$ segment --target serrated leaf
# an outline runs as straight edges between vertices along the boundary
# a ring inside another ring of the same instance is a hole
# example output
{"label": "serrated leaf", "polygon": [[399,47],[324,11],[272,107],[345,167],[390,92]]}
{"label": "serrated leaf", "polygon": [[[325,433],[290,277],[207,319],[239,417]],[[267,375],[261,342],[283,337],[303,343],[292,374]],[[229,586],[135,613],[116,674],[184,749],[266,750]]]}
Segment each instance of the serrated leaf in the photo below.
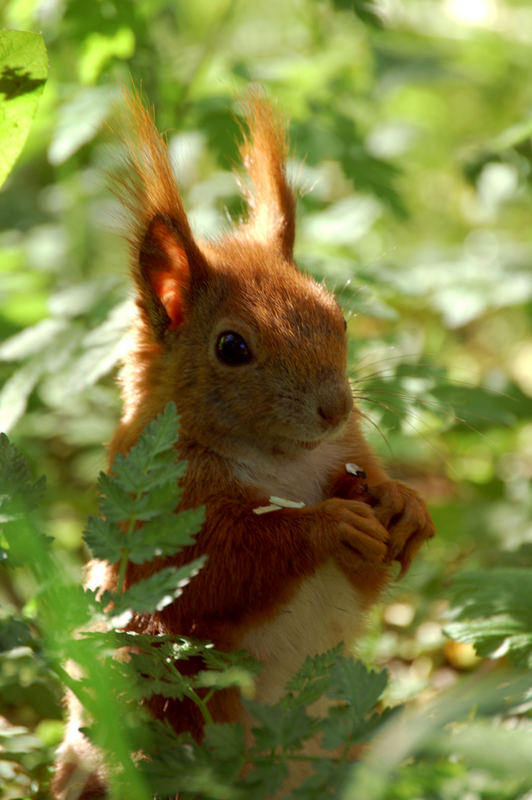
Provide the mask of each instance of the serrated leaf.
{"label": "serrated leaf", "polygon": [[328,717],[320,721],[320,729],[322,733],[322,744],[326,749],[334,750],[348,746],[353,746],[366,741],[372,737],[381,725],[389,719],[390,715],[397,712],[398,708],[386,709],[381,713],[374,713],[369,717],[356,717],[348,705],[341,705],[330,708]]}
{"label": "serrated leaf", "polygon": [[101,473],[99,481],[99,490],[106,492],[101,494],[99,500],[99,510],[102,515],[114,522],[146,522],[166,514],[173,514],[177,504],[175,486],[157,486],[149,491],[136,496],[127,493],[112,476]]}
{"label": "serrated leaf", "polygon": [[379,673],[370,670],[360,661],[339,654],[336,659],[331,672],[330,686],[327,692],[327,696],[348,703],[352,714],[356,717],[361,718],[373,709],[383,692],[388,682],[387,672],[383,671]]}
{"label": "serrated leaf", "polygon": [[13,30],[0,31],[0,183],[2,185],[21,151],[25,142],[43,90],[48,71],[48,61],[43,38],[38,34]]}
{"label": "serrated leaf", "polygon": [[128,536],[128,559],[135,563],[141,563],[160,557],[173,555],[183,547],[193,544],[195,535],[200,529],[204,519],[203,509],[194,509],[151,519]]}
{"label": "serrated leaf", "polygon": [[130,610],[140,613],[151,613],[161,610],[175,600],[182,592],[184,588],[199,571],[207,559],[205,555],[181,567],[167,567],[134,584],[120,596],[111,595],[107,592],[102,599],[104,605],[111,600],[114,602],[113,615],[120,615]]}
{"label": "serrated leaf", "polygon": [[300,747],[305,740],[312,737],[318,729],[318,720],[309,716],[303,706],[298,706],[288,709],[279,704],[272,706],[257,703],[256,701],[244,700],[244,705],[253,718],[260,723],[260,727],[253,727],[252,729],[256,745],[259,751],[267,751],[280,747],[284,749],[292,749]]}
{"label": "serrated leaf", "polygon": [[177,462],[173,446],[167,452],[150,455],[150,451],[143,447],[141,451],[132,452],[131,449],[125,457],[118,453],[112,467],[113,474],[119,486],[127,492],[150,492],[153,488],[170,484],[175,485],[175,505],[177,505],[180,494],[177,484],[180,478],[184,475],[186,467],[182,462]]}
{"label": "serrated leaf", "polygon": [[34,509],[39,502],[44,492],[45,480],[44,476],[35,481],[32,476],[31,471],[24,457],[16,447],[12,445],[5,434],[0,433],[0,515],[10,517]]}
{"label": "serrated leaf", "polygon": [[234,759],[237,765],[238,770],[240,767],[239,763],[243,756],[246,748],[245,741],[245,731],[244,726],[240,723],[225,723],[227,724],[206,725],[204,731],[204,742],[215,758],[222,760],[229,760]]}
{"label": "serrated leaf", "polygon": [[[166,797],[183,793],[183,798],[203,798],[209,800],[244,800],[245,795],[222,781],[218,765],[208,755],[206,751],[198,747],[191,739],[185,740],[183,736],[178,739],[170,742],[166,749],[159,752],[157,758],[143,759],[138,766],[142,774],[148,776],[150,788],[159,796]],[[127,786],[121,795],[127,797]]]}
{"label": "serrated leaf", "polygon": [[244,650],[225,652],[217,651],[208,644],[203,646],[204,650],[202,653],[205,664],[210,669],[222,670],[228,667],[238,667],[257,676],[262,670],[264,665],[248,652]]}
{"label": "serrated leaf", "polygon": [[253,768],[244,777],[241,782],[242,786],[248,792],[247,796],[256,800],[262,800],[265,798],[271,798],[276,796],[289,774],[289,766],[286,760],[278,760],[263,762],[259,761],[254,763]]}
{"label": "serrated leaf", "polygon": [[153,646],[150,653],[131,653],[130,662],[136,672],[137,681],[145,701],[155,695],[159,695],[171,699],[182,700],[189,692],[190,680],[187,676],[183,676],[172,664],[162,659],[161,655]]}
{"label": "serrated leaf", "polygon": [[127,456],[137,467],[141,471],[147,471],[158,455],[162,453],[172,451],[178,438],[179,420],[175,403],[169,402],[161,413],[146,426],[137,443],[128,452]]}
{"label": "serrated leaf", "polygon": [[95,558],[114,563],[120,560],[127,545],[127,539],[125,534],[118,526],[107,519],[101,517],[89,516],[86,527],[83,534],[83,538],[90,550],[93,557]]}
{"label": "serrated leaf", "polygon": [[111,522],[123,522],[131,519],[136,520],[136,498],[124,490],[112,475],[101,472],[98,479],[98,489],[100,493],[99,504],[99,509],[102,515]]}
{"label": "serrated leaf", "polygon": [[[126,455],[118,454],[113,463],[110,474],[100,473],[98,484],[100,496],[99,508],[102,515],[111,522],[134,524],[138,522],[147,522],[175,510],[181,493],[178,483],[186,468],[184,464],[177,462],[175,446],[178,436],[178,419],[175,403],[169,403],[161,414],[148,424],[136,443]],[[155,541],[156,526],[142,533],[137,531],[126,545],[132,552],[132,559],[139,563],[160,554],[174,553],[179,546],[172,547],[167,530],[175,524],[176,530],[191,530],[193,517],[192,513],[180,523],[163,523],[159,520],[158,524],[164,527],[160,542]],[[189,543],[188,534],[183,533],[183,539]]]}
{"label": "serrated leaf", "polygon": [[284,706],[303,705],[308,706],[317,700],[322,696],[329,685],[331,671],[336,659],[342,652],[342,644],[326,652],[307,657],[298,671],[288,682],[286,686],[287,692],[282,701]]}
{"label": "serrated leaf", "polygon": [[[205,652],[210,651],[211,645],[190,638],[173,635],[151,635],[127,631],[113,631],[114,647],[128,647],[149,654],[153,653],[154,645],[163,660],[186,660],[200,656],[204,656]],[[89,633],[85,637],[100,643],[103,636],[104,642],[107,634]]]}
{"label": "serrated leaf", "polygon": [[320,758],[313,761],[312,774],[289,795],[289,800],[295,800],[299,798],[303,800],[322,800],[343,797],[341,790],[352,768],[352,763],[347,759],[341,761],[331,758]]}

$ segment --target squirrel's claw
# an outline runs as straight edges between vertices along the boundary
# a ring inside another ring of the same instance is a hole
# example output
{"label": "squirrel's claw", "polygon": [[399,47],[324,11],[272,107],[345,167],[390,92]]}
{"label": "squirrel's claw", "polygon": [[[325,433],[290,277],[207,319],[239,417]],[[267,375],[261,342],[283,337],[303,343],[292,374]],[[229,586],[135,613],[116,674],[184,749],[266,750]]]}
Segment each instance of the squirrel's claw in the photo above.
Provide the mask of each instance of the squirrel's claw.
{"label": "squirrel's claw", "polygon": [[401,565],[401,576],[406,572],[415,555],[424,541],[435,536],[435,528],[425,503],[415,490],[398,481],[387,481],[379,485],[371,487],[371,493],[377,500],[374,511],[381,524],[390,532],[390,539],[387,560],[392,561],[397,560]]}

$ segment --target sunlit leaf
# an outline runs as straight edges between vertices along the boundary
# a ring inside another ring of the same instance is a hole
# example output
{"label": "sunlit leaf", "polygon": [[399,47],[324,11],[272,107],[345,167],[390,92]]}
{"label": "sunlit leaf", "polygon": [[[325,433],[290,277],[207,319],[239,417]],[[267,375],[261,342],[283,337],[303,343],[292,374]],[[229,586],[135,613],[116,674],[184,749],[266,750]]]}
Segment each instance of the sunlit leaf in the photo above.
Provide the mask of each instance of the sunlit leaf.
{"label": "sunlit leaf", "polygon": [[126,592],[118,596],[105,593],[103,597],[104,605],[112,599],[113,605],[113,615],[118,616],[130,610],[140,613],[151,613],[155,611],[160,611],[179,597],[192,578],[197,574],[205,562],[206,558],[201,557],[179,568],[167,567],[132,585]]}
{"label": "sunlit leaf", "polygon": [[518,664],[532,667],[532,570],[507,567],[461,574],[457,576],[452,586],[453,608],[453,621],[447,624],[446,633],[452,638],[462,641],[473,643],[480,655],[507,655]]}
{"label": "sunlit leaf", "polygon": [[24,145],[42,93],[48,72],[48,64],[46,50],[43,39],[39,34],[13,30],[2,30],[0,34],[0,185],[3,183]]}

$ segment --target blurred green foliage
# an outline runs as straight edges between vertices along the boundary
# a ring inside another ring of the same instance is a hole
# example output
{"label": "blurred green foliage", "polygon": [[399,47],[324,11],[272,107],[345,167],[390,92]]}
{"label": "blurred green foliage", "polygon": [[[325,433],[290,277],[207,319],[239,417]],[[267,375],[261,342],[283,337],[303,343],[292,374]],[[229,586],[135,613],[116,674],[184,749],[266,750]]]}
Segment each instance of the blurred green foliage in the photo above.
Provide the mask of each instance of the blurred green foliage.
{"label": "blurred green foliage", "polygon": [[[43,33],[51,69],[26,146],[2,190],[0,206],[0,425],[48,481],[43,510],[56,556],[76,581],[82,559],[81,530],[96,504],[95,480],[120,409],[114,374],[129,313],[126,247],[118,235],[121,214],[106,187],[106,172],[121,156],[111,129],[121,84],[141,83],[168,138],[195,231],[211,236],[244,211],[230,170],[236,162],[238,90],[259,81],[291,121],[291,173],[300,190],[297,253],[298,263],[334,288],[348,315],[354,385],[369,419],[368,436],[396,474],[417,486],[431,503],[439,534],[375,615],[360,653],[390,670],[389,698],[395,702],[414,697],[421,709],[466,670],[497,671],[508,661],[511,676],[530,651],[530,614],[514,598],[527,596],[532,582],[531,520],[532,426],[532,280],[529,217],[531,186],[532,85],[529,78],[532,8],[518,0],[388,0],[378,3],[336,0],[272,0],[268,3],[143,0],[7,0],[2,7],[2,27]],[[447,721],[448,743],[400,771],[380,796],[371,771],[361,776],[377,797],[517,798],[527,790],[516,776],[512,724],[528,746],[530,702],[522,697],[509,716],[493,712],[492,727],[472,726],[469,749]],[[36,770],[4,777],[6,799],[31,791],[23,774],[36,775],[44,762],[38,741],[51,748],[58,737],[59,687],[44,684],[38,661],[23,652],[0,663],[0,712]],[[23,567],[15,572],[0,571],[2,615],[13,620],[36,613],[38,580]],[[397,748],[391,761],[395,769],[409,753]],[[476,661],[467,642],[492,659]],[[443,638],[445,624],[449,633],[466,643]],[[447,620],[451,601],[456,619]]]}

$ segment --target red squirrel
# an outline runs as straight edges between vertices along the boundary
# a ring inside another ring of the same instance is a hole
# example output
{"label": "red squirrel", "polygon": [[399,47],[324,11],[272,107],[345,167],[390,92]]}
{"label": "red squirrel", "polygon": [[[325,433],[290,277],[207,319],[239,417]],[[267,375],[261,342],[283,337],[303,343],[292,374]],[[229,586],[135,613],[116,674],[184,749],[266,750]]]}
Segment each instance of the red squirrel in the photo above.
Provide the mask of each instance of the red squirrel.
{"label": "red squirrel", "polygon": [[[153,633],[188,635],[212,641],[219,650],[245,649],[265,664],[256,686],[256,699],[270,704],[280,699],[285,683],[307,657],[343,642],[348,650],[360,634],[366,610],[380,597],[391,576],[391,562],[398,561],[405,572],[421,544],[435,533],[424,501],[412,488],[390,479],[364,439],[346,370],[346,326],[339,303],[323,286],[299,271],[294,261],[295,195],[286,177],[287,140],[283,124],[259,92],[251,90],[245,103],[247,131],[240,149],[249,180],[245,193],[250,216],[216,241],[198,241],[192,233],[170,163],[167,147],[137,95],[130,95],[127,170],[118,183],[118,193],[131,218],[129,239],[138,310],[132,333],[132,345],[121,372],[124,412],[110,446],[110,463],[117,452],[125,453],[136,441],[142,429],[173,399],[182,420],[178,452],[188,462],[180,508],[205,507],[205,522],[194,544],[172,558],[128,567],[126,586],[169,564],[178,565],[206,552],[207,563],[178,599],[158,613],[133,619],[128,629]],[[104,796],[97,774],[78,769],[85,753],[92,764],[88,744],[76,730],[79,722],[73,713],[53,788],[58,798]],[[177,731],[187,730],[200,740],[203,722],[195,705],[154,699],[152,713],[166,717]],[[246,719],[235,691],[216,693],[209,708],[215,721],[224,722]],[[117,566],[93,564],[89,584],[113,589]],[[264,514],[272,495],[302,507],[276,507]],[[77,776],[79,793],[67,794],[74,771]],[[363,470],[367,486],[362,485],[353,463]]]}

